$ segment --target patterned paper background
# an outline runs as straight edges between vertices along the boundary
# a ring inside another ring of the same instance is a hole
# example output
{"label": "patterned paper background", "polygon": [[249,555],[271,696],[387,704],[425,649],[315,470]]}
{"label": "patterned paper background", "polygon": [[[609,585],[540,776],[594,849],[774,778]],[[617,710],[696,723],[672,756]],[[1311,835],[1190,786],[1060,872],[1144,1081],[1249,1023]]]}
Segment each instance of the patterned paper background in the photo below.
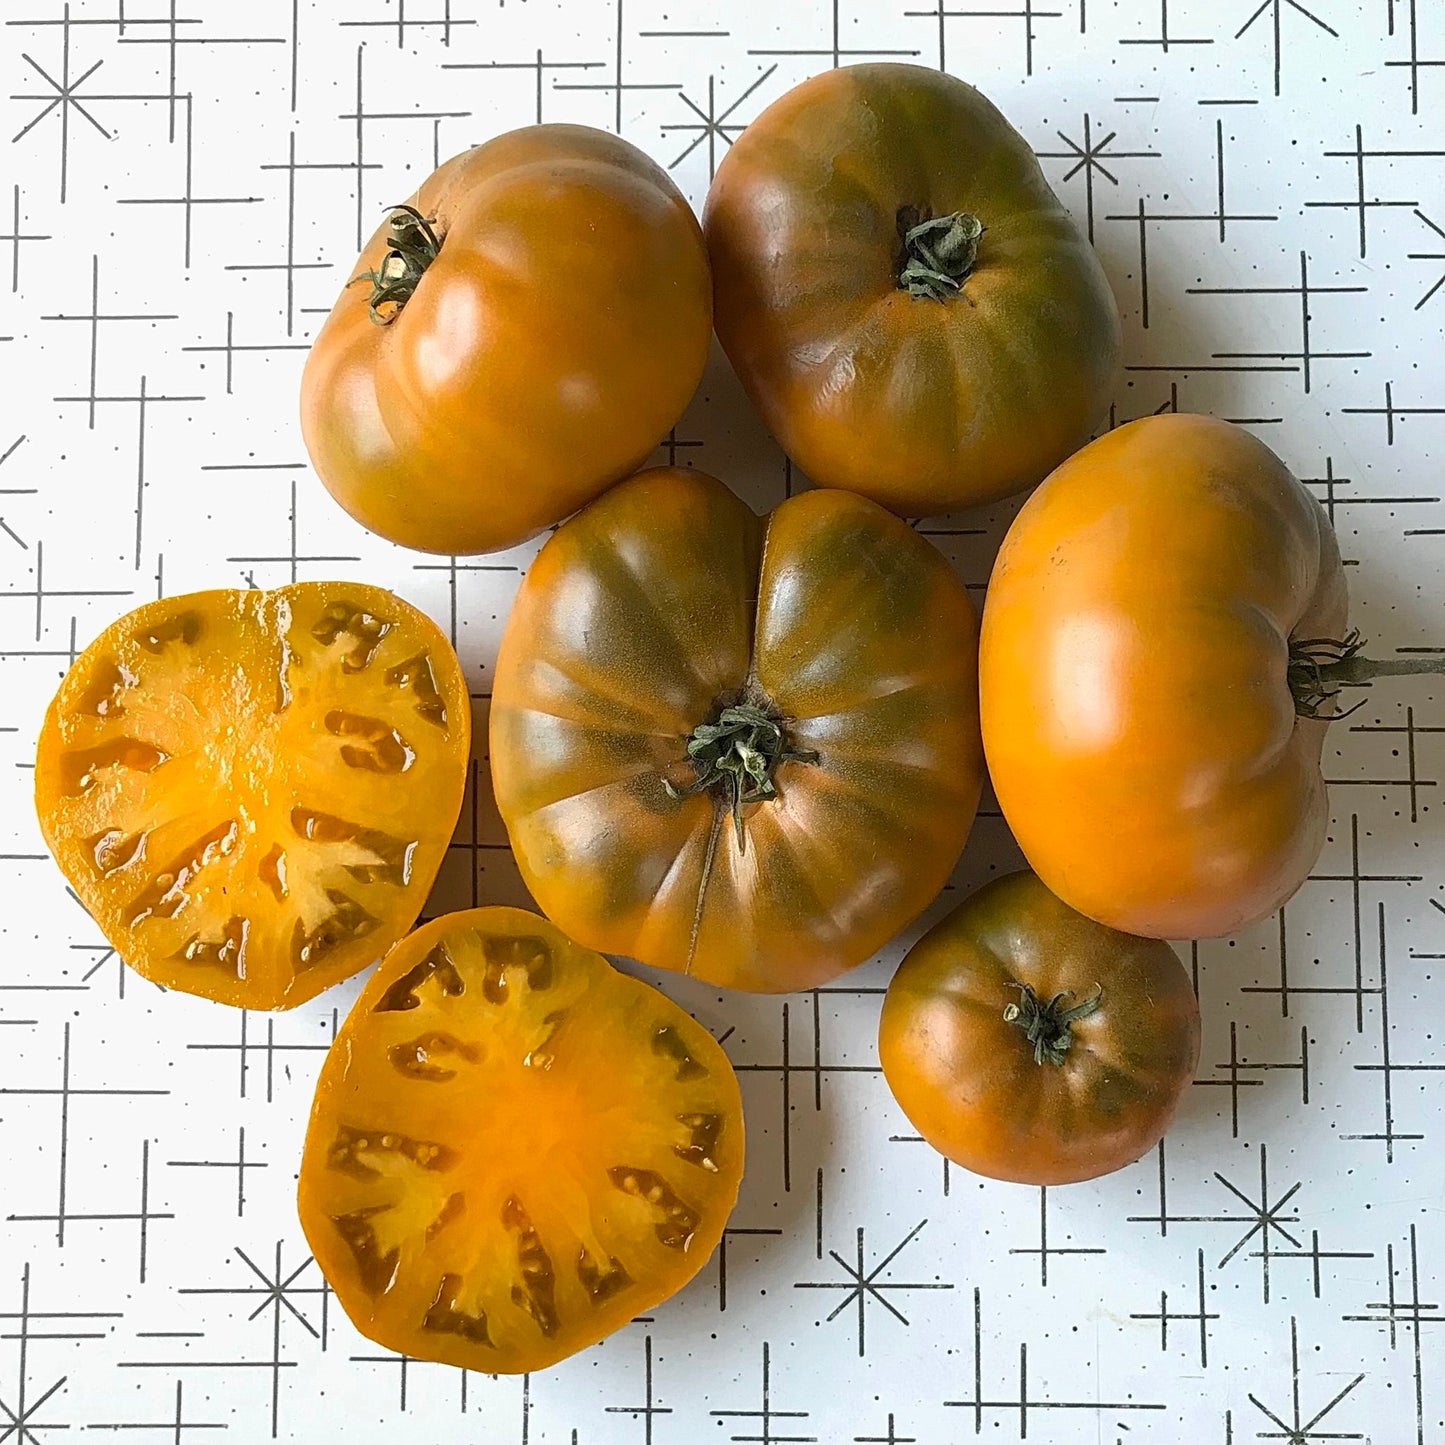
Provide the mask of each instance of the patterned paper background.
{"label": "patterned paper background", "polygon": [[[1437,0],[734,0],[250,0],[3,0],[0,229],[0,1443],[50,1445],[101,1431],[160,1441],[481,1441],[557,1445],[1010,1440],[1211,1445],[1266,1441],[1445,1442],[1445,849],[1445,691],[1426,682],[1382,684],[1329,741],[1334,826],[1317,874],[1279,917],[1235,940],[1185,948],[1206,1012],[1201,1075],[1164,1147],[1112,1179],[1051,1191],[978,1182],[914,1140],[876,1070],[877,997],[904,944],[833,988],[777,1000],[664,984],[727,1042],[751,1113],[748,1177],[723,1250],[683,1296],[546,1376],[494,1379],[385,1355],[353,1332],[310,1261],[292,1209],[296,1159],[313,1077],[350,989],[287,1016],[243,1015],[157,990],[123,970],[44,855],[29,805],[34,731],[66,664],[116,613],[158,593],[342,575],[390,584],[449,627],[467,668],[483,737],[492,660],[510,595],[536,547],[482,560],[423,558],[378,542],[342,516],[307,469],[294,412],[305,348],[385,203],[403,198],[440,157],[539,117],[616,128],[657,157],[698,205],[718,158],[758,109],[819,67],[887,55],[945,67],[981,85],[1019,125],[1103,255],[1126,318],[1128,370],[1115,419],[1171,408],[1216,411],[1256,430],[1316,489],[1341,531],[1360,625],[1379,653],[1444,651],[1445,4]],[[660,456],[716,471],[762,507],[798,485],[719,361]],[[433,909],[522,897],[480,762]],[[1004,514],[926,525],[979,597]],[[955,883],[963,890],[1013,859],[1002,821],[984,813]]]}

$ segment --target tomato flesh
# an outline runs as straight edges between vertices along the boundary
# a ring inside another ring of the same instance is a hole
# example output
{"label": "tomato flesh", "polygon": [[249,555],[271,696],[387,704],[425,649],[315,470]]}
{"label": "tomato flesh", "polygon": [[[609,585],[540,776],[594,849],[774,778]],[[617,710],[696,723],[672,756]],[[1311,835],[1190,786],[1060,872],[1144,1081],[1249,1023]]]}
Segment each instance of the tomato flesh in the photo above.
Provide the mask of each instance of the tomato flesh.
{"label": "tomato flesh", "polygon": [[538,1370],[594,1342],[676,1291],[702,1267],[718,1240],[737,1193],[744,1156],[739,1089],[726,1056],[708,1032],[658,991],[623,974],[533,913],[489,907],[434,919],[398,946],[368,983],[322,1068],[299,1181],[301,1219],[315,1256],[358,1330],[387,1348],[492,1374]]}
{"label": "tomato flesh", "polygon": [[67,673],[43,723],[37,751],[36,796],[42,831],[72,886],[123,960],[156,983],[247,1008],[292,1007],[378,958],[414,921],[440,864],[460,807],[470,740],[470,706],[459,664],[441,632],[418,610],[382,589],[349,583],[301,583],[273,591],[217,591],[157,600],[119,619],[88,647]]}

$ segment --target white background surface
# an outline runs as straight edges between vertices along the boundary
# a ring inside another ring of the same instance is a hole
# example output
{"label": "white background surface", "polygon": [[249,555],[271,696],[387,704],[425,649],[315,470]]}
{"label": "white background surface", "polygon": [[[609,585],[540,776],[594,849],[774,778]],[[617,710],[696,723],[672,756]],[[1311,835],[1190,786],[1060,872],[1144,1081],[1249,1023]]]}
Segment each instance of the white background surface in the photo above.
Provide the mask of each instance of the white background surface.
{"label": "white background surface", "polygon": [[[681,1298],[544,1377],[497,1380],[385,1357],[352,1331],[309,1262],[292,1208],[296,1157],[319,1055],[354,985],[286,1017],[242,1016],[127,977],[46,858],[29,807],[33,740],[43,707],[71,656],[118,612],[157,592],[343,575],[391,585],[452,628],[485,724],[489,669],[512,589],[535,549],[453,565],[382,544],[345,519],[308,472],[293,413],[304,349],[385,203],[405,197],[437,159],[540,115],[617,128],[662,161],[699,206],[715,159],[760,107],[820,66],[887,55],[946,66],[985,89],[1027,136],[1099,247],[1125,313],[1128,362],[1118,420],[1172,405],[1244,419],[1334,506],[1362,627],[1377,651],[1443,648],[1445,322],[1445,7],[1436,0],[1147,0],[1018,0],[928,8],[925,0],[596,0],[357,0],[351,3],[4,0],[0,194],[0,890],[0,1441],[27,1445],[122,1429],[141,1439],[562,1442],[887,1441],[1226,1442],[1349,1439],[1408,1445],[1445,1440],[1445,1079],[1443,1055],[1445,696],[1425,683],[1381,685],[1330,740],[1335,826],[1317,874],[1279,920],[1192,952],[1206,1020],[1202,1070],[1164,1149],[1108,1180],[1052,1191],[979,1183],[913,1141],[873,1065],[878,989],[904,946],[816,997],[732,998],[663,981],[721,1035],[742,1074],[750,1121],[749,1171],[728,1244],[725,1297],[715,1261]],[[784,463],[719,363],[676,431],[677,458],[719,473],[759,507],[782,497]],[[483,771],[431,907],[522,899]],[[997,533],[971,517],[929,527],[968,583],[982,584]],[[1013,860],[1001,821],[981,818],[957,879],[962,889]]]}

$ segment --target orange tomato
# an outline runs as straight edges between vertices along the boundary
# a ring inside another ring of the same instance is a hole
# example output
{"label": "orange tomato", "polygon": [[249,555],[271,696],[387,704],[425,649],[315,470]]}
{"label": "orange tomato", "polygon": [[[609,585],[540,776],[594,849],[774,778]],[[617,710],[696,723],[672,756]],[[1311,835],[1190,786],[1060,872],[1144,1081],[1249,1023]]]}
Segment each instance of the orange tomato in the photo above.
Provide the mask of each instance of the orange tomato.
{"label": "orange tomato", "polygon": [[1319,762],[1327,724],[1299,689],[1309,681],[1312,642],[1345,638],[1346,585],[1336,540],[1320,505],[1269,449],[1238,427],[1207,417],[1167,415],[1136,421],[1100,438],[1057,469],[1030,498],[1005,537],[988,591],[982,628],[980,675],[984,748],[1000,806],[1032,868],[1070,906],[1117,929],[1158,937],[1220,936],[1278,910],[1307,877],[1324,841],[1328,805]]}
{"label": "orange tomato", "polygon": [[820,486],[847,488],[908,516],[925,515],[990,501],[1031,486],[1084,441],[1105,415],[1120,372],[1121,333],[1116,305],[1098,258],[1045,181],[1031,147],[984,96],[958,79],[917,66],[878,62],[824,71],[785,94],[748,126],[720,163],[707,200],[703,222],[714,274],[717,334],[750,396],[788,455]]}
{"label": "orange tomato", "polygon": [[560,528],[529,567],[506,627],[494,676],[490,751],[496,796],[524,879],[541,908],[579,942],[732,987],[775,992],[815,986],[865,959],[928,904],[948,878],[970,829],[980,789],[974,614],[965,591],[935,547],[881,507],[843,491],[805,491],[760,519],[720,482],[696,472],[656,468],[617,486]]}
{"label": "orange tomato", "polygon": [[1200,1014],[1189,977],[1168,943],[1121,934],[1085,918],[1049,892],[1034,874],[1023,872],[994,880],[955,909],[911,948],[889,986],[880,1021],[879,1050],[884,1074],[901,1108],[926,1140],[956,1163],[989,1177],[1045,1186],[1084,1180],[1116,1170],[1139,1158],[1159,1140],[1193,1077],[1200,1048]]}
{"label": "orange tomato", "polygon": [[252,1009],[291,1008],[376,960],[415,921],[445,853],[461,805],[470,741],[470,705],[461,668],[445,637],[425,615],[384,589],[344,582],[303,582],[271,591],[212,591],[153,601],[117,620],[88,647],[67,672],[41,726],[36,759],[35,800],[45,839],[79,898],[124,961],[157,984]]}
{"label": "orange tomato", "polygon": [[547,528],[638,466],[680,416],[701,376],[710,340],[711,292],[705,249],[693,211],[662,170],[626,140],[587,127],[543,124],[503,135],[446,162],[370,240],[308,355],[301,391],[301,427],[315,470],[332,495],[362,524],[394,542],[434,553],[476,553],[511,547]]}
{"label": "orange tomato", "polygon": [[727,1056],[707,1031],[657,990],[624,975],[532,913],[489,907],[434,919],[395,948],[368,982],[325,1060],[316,1093],[299,1180],[300,1219],[315,1257],[358,1330],[390,1350],[491,1374],[540,1370],[600,1339],[673,1294],[699,1271],[717,1245],[738,1190],[745,1154],[740,1092]]}

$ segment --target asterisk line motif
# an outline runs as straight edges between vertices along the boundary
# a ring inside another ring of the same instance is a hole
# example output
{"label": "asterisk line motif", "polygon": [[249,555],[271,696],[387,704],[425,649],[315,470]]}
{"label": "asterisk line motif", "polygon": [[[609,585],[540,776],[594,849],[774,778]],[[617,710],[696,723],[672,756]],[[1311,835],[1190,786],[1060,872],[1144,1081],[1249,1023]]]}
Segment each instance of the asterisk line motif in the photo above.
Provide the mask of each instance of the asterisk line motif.
{"label": "asterisk line motif", "polygon": [[[90,113],[76,96],[77,89],[104,64],[103,60],[97,61],[72,82],[58,81],[27,53],[22,52],[22,57],[52,88],[57,93],[43,107],[12,139],[12,143],[18,141],[60,105],[71,107],[81,115],[106,139],[112,139],[111,133]],[[43,97],[12,96],[12,99],[43,99]]]}
{"label": "asterisk line motif", "polygon": [[716,144],[719,138],[730,147],[735,135],[744,129],[744,123],[729,123],[729,119],[736,111],[777,69],[776,63],[761,73],[721,114],[716,112],[715,79],[710,76],[708,83],[708,101],[706,111],[684,93],[679,91],[680,100],[698,117],[698,121],[663,124],[663,131],[697,131],[696,136],[668,166],[673,170],[705,142],[709,148],[709,175],[714,174],[716,165]]}
{"label": "asterisk line motif", "polygon": [[1235,34],[1236,40],[1242,37],[1267,13],[1273,14],[1271,27],[1273,57],[1274,95],[1278,97],[1281,93],[1282,68],[1284,44],[1283,13],[1282,8],[1285,4],[1332,37],[1338,39],[1340,33],[1296,0],[1262,0],[1261,4]]}
{"label": "asterisk line motif", "polygon": [[1347,1384],[1322,1408],[1306,1421],[1302,1421],[1299,1399],[1299,1355],[1297,1321],[1291,1317],[1291,1355],[1294,1386],[1292,1417],[1293,1423],[1288,1423],[1268,1407],[1252,1392],[1247,1398],[1278,1430],[1279,1436],[1291,1445],[1306,1445],[1315,1440],[1364,1439],[1363,1435],[1342,1433],[1337,1431],[1316,1432],[1315,1428],[1366,1378],[1364,1373],[1358,1374]]}
{"label": "asterisk line motif", "polygon": [[1056,132],[1061,140],[1080,160],[1062,177],[1066,182],[1086,168],[1094,169],[1113,184],[1118,185],[1118,178],[1101,163],[1101,157],[1109,158],[1108,147],[1118,134],[1114,130],[1097,143],[1089,144],[1087,138],[1087,121],[1086,117],[1086,142],[1084,147],[1061,131]]}
{"label": "asterisk line motif", "polygon": [[1055,132],[1068,149],[1061,152],[1038,152],[1040,159],[1056,159],[1073,162],[1062,178],[1066,183],[1082,172],[1085,180],[1088,233],[1092,241],[1094,234],[1094,179],[1097,174],[1116,187],[1120,184],[1117,176],[1103,161],[1114,163],[1121,160],[1157,158],[1158,152],[1121,152],[1108,149],[1117,137],[1117,130],[1111,130],[1100,140],[1094,138],[1092,117],[1086,112],[1083,119],[1083,138],[1082,143],[1059,130]]}
{"label": "asterisk line motif", "polygon": [[262,1283],[262,1288],[251,1286],[237,1292],[265,1295],[262,1301],[248,1316],[248,1320],[256,1320],[267,1308],[276,1308],[278,1315],[282,1306],[315,1338],[320,1339],[319,1332],[296,1306],[290,1296],[291,1286],[314,1261],[310,1256],[286,1278],[282,1280],[278,1246],[277,1274],[273,1280],[238,1246],[235,1252]]}
{"label": "asterisk line motif", "polygon": [[887,1291],[952,1289],[953,1285],[940,1282],[923,1283],[886,1280],[880,1278],[898,1257],[917,1237],[926,1225],[926,1219],[912,1229],[896,1247],[870,1269],[865,1262],[865,1228],[859,1227],[856,1233],[856,1262],[845,1260],[835,1249],[828,1252],[847,1277],[841,1281],[800,1282],[794,1287],[845,1291],[843,1299],[825,1318],[830,1323],[852,1306],[857,1306],[858,1352],[861,1358],[865,1352],[866,1309],[870,1301],[880,1305],[906,1327],[910,1321],[886,1296]]}
{"label": "asterisk line motif", "polygon": [[1271,1230],[1276,1232],[1296,1248],[1301,1248],[1300,1241],[1284,1228],[1284,1223],[1298,1223],[1298,1214],[1281,1216],[1280,1212],[1302,1186],[1298,1181],[1273,1205],[1268,1204],[1268,1191],[1262,1188],[1260,1202],[1256,1203],[1216,1171],[1215,1179],[1238,1198],[1253,1214],[1252,1220],[1238,1220],[1233,1222],[1250,1223],[1248,1230],[1219,1262],[1218,1268],[1223,1268],[1257,1235],[1262,1233],[1267,1246]]}
{"label": "asterisk line motif", "polygon": [[[1421,310],[1445,285],[1445,269],[1416,304],[1414,310]],[[1445,242],[1445,231],[1417,208],[1413,215]],[[1445,251],[1433,253],[1408,253],[1408,259],[1445,262]]]}
{"label": "asterisk line motif", "polygon": [[1282,4],[1286,4],[1291,8],[1331,35],[1338,38],[1338,32],[1295,0],[1264,0],[1261,4],[1235,35],[1236,40],[1241,37],[1272,7],[1277,14],[1280,10]]}
{"label": "asterisk line motif", "polygon": [[35,1433],[40,1430],[68,1428],[60,1425],[47,1425],[34,1419],[35,1414],[66,1384],[66,1376],[58,1380],[36,1400],[27,1405],[24,1394],[24,1381],[20,1382],[22,1391],[17,1409],[13,1410],[0,1398],[0,1412],[4,1417],[4,1421],[0,1421],[0,1445],[14,1438],[15,1445],[40,1445],[39,1436]]}

